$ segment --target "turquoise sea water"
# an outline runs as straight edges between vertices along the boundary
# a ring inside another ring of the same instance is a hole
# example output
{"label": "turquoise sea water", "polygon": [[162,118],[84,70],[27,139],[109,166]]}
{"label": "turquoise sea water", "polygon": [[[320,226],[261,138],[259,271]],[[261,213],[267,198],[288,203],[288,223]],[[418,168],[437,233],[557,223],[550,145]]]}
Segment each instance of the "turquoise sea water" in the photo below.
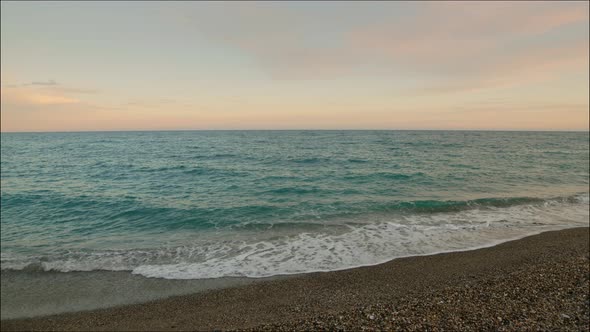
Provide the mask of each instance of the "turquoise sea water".
{"label": "turquoise sea water", "polygon": [[355,131],[188,131],[182,132],[12,133],[1,134],[1,270],[50,271],[128,271],[141,276],[174,279],[197,279],[230,276],[258,277],[340,269],[378,263],[397,257],[481,247],[547,230],[588,225],[589,133],[538,132]]}

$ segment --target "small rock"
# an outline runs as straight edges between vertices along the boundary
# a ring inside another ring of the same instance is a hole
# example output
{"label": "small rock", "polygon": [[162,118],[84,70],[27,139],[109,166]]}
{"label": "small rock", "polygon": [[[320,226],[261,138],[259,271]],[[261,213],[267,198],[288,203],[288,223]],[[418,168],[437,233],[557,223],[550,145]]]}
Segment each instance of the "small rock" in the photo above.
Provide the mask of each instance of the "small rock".
{"label": "small rock", "polygon": [[569,319],[570,319],[570,316],[566,314],[562,314],[560,315],[562,318]]}

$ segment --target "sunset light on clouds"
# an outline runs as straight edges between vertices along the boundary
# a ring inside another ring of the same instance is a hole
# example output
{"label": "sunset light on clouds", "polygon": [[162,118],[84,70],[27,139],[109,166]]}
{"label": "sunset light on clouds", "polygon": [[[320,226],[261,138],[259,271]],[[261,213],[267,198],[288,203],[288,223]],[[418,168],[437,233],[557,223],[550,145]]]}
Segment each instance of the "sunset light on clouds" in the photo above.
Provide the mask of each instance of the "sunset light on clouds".
{"label": "sunset light on clouds", "polygon": [[588,130],[589,91],[589,2],[78,2],[1,2],[1,131],[169,130],[192,129],[458,129],[523,130]]}

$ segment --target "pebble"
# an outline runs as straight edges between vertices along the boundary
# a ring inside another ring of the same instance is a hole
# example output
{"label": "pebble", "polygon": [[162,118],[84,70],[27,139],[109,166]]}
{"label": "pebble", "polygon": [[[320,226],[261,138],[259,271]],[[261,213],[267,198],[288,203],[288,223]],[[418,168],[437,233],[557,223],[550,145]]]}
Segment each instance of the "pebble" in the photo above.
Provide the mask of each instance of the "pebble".
{"label": "pebble", "polygon": [[[369,303],[361,304],[355,309],[333,315],[323,315],[316,317],[316,324],[309,325],[306,321],[288,322],[258,326],[250,331],[313,331],[322,330],[355,331],[365,330],[372,331],[392,330],[415,331],[465,331],[486,330],[509,331],[534,330],[587,331],[590,321],[590,304],[587,299],[590,295],[588,287],[590,277],[587,272],[590,267],[589,260],[575,257],[564,261],[523,267],[509,275],[500,274],[475,281],[469,289],[463,286],[447,287],[433,296],[429,294],[417,294],[377,305]],[[389,319],[374,319],[379,315]],[[557,314],[558,309],[569,313]],[[436,298],[446,298],[439,302]],[[567,289],[569,293],[562,290]]]}

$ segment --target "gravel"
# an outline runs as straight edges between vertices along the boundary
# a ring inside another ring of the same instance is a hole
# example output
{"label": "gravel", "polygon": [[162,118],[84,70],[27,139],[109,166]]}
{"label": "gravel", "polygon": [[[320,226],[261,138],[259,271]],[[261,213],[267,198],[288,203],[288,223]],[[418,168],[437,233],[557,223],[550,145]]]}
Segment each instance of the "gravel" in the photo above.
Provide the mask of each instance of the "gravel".
{"label": "gravel", "polygon": [[190,295],[174,297],[146,303],[82,312],[78,312],[42,317],[1,321],[0,330],[114,331],[119,330],[145,331],[216,330],[276,331],[309,330],[373,331],[377,330],[426,331],[466,331],[483,330],[506,331],[539,330],[566,331],[589,331],[589,228],[578,228],[544,233],[492,247],[469,251],[396,259],[380,265],[323,273],[314,273]]}

